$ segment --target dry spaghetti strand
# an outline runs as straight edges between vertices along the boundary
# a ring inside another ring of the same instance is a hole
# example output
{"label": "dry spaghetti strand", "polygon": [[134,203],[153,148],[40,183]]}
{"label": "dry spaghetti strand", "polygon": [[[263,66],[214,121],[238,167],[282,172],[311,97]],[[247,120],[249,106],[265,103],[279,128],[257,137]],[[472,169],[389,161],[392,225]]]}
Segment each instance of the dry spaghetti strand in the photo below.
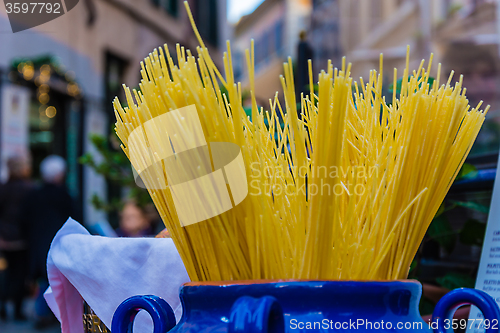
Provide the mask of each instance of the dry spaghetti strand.
{"label": "dry spaghetti strand", "polygon": [[[170,188],[147,188],[175,243],[193,281],[257,279],[406,279],[410,264],[426,231],[465,159],[480,129],[488,109],[471,108],[465,96],[461,78],[452,86],[450,77],[447,83],[439,86],[439,79],[432,87],[428,82],[432,58],[426,68],[423,61],[417,71],[404,70],[400,97],[394,93],[388,105],[382,95],[382,57],[379,71],[371,71],[366,82],[355,83],[350,76],[350,63],[337,70],[330,62],[326,71],[322,71],[314,82],[310,64],[310,87],[318,86],[317,94],[302,96],[300,108],[296,106],[291,60],[284,64],[284,74],[281,78],[285,105],[276,97],[265,112],[257,106],[254,93],[254,59],[253,42],[247,56],[252,102],[252,119],[247,118],[242,105],[242,87],[234,78],[230,44],[224,56],[224,75],[217,69],[197,31],[190,11],[186,4],[187,11],[200,42],[197,56],[177,45],[177,63],[172,59],[167,46],[153,51],[142,64],[140,92],[125,90],[128,106],[124,108],[115,99],[116,129],[126,155],[131,156],[130,146],[143,156],[144,169],[161,154],[155,150],[154,138],[165,129],[158,123],[141,147],[128,145],[133,129],[144,127],[145,121],[185,106],[195,104],[207,142],[232,142],[241,146],[250,194],[235,208],[211,219],[181,228]],[[165,176],[164,164],[157,160],[154,167],[140,174],[146,184]],[[190,163],[198,163],[198,157],[192,155]],[[182,128],[184,119],[176,119]],[[394,71],[394,87],[398,75]],[[228,93],[221,93],[221,85]]]}

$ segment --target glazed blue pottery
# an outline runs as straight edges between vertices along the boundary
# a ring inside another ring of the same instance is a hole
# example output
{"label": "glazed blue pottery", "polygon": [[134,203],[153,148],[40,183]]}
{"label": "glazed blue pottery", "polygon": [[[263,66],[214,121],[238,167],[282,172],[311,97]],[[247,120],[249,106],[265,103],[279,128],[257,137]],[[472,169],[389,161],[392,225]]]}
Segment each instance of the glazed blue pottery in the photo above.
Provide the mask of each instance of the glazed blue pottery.
{"label": "glazed blue pottery", "polygon": [[452,322],[450,321],[456,308],[465,304],[475,304],[490,323],[485,333],[499,332],[498,328],[500,311],[495,301],[487,294],[479,290],[469,289],[456,289],[442,298],[436,307],[431,326],[423,321],[418,311],[418,306],[421,295],[421,285],[414,280],[383,282],[339,281],[246,281],[195,283],[188,283],[181,288],[180,297],[183,307],[183,315],[177,326],[172,310],[165,301],[155,296],[135,296],[123,302],[116,310],[112,323],[112,333],[130,333],[133,321],[138,311],[143,309],[149,312],[154,322],[154,333],[272,333],[315,332],[435,332],[440,333],[451,332]]}

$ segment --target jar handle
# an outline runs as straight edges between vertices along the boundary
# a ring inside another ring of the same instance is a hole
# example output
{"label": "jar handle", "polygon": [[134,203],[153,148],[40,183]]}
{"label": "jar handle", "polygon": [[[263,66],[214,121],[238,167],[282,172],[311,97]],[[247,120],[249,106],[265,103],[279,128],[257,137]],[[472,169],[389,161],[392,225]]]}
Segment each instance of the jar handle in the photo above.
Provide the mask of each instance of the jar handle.
{"label": "jar handle", "polygon": [[[500,323],[498,322],[500,319],[500,310],[498,305],[492,297],[486,293],[480,290],[467,288],[460,288],[450,292],[440,299],[435,308],[432,318],[432,323],[437,323],[437,328],[433,329],[435,333],[446,333],[445,322],[446,319],[451,319],[457,308],[463,305],[471,304],[479,308],[485,318],[491,323],[485,332],[488,333],[495,333],[499,332]],[[446,327],[451,327],[453,322],[448,323]]]}
{"label": "jar handle", "polygon": [[174,313],[172,309],[166,301],[159,297],[152,295],[145,295],[141,296],[133,296],[127,299],[120,304],[113,315],[111,330],[114,333],[126,333],[133,332],[133,324],[136,316],[140,310],[144,310],[149,313],[153,321],[154,327],[153,333],[165,333],[172,329],[176,325],[176,321]]}
{"label": "jar handle", "polygon": [[231,313],[229,322],[228,333],[285,333],[283,311],[280,304],[274,297],[266,296],[259,298],[255,298],[244,296],[237,299],[234,303],[231,309]]}

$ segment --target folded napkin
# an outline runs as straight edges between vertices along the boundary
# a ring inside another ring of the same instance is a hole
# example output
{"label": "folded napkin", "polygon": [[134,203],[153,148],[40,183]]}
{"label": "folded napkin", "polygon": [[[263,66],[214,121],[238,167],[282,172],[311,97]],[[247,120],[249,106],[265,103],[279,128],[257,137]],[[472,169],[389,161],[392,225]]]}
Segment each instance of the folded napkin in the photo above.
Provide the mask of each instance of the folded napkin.
{"label": "folded napkin", "polygon": [[[175,312],[177,322],[180,318],[182,309],[178,295],[180,286],[190,280],[179,255],[171,239],[159,238],[110,238],[90,235],[82,225],[70,218],[55,236],[48,255],[47,266],[50,287],[45,294],[47,303],[61,323],[62,333],[83,333],[83,298],[109,329],[114,312],[120,303],[131,296],[151,294],[161,297],[167,301]],[[138,314],[134,327],[134,333],[152,332],[152,322],[150,317],[142,311]]]}

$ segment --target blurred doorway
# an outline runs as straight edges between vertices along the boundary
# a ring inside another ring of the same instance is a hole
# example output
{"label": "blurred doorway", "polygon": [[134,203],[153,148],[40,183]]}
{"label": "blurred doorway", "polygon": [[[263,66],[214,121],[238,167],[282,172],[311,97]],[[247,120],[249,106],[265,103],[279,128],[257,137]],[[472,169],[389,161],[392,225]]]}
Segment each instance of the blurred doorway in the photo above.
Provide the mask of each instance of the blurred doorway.
{"label": "blurred doorway", "polygon": [[[108,148],[112,151],[121,151],[120,144],[118,139],[112,127],[116,121],[112,102],[116,96],[123,102],[125,99],[122,83],[125,82],[124,76],[129,63],[126,59],[114,53],[108,51],[105,55],[105,101],[106,113],[108,117],[108,124],[113,124],[113,125],[109,127],[108,142]],[[107,179],[107,202],[111,203],[123,200],[123,187],[118,183]],[[108,220],[114,228],[118,227],[119,217],[117,211],[111,209],[108,213]]]}
{"label": "blurred doorway", "polygon": [[43,56],[38,58],[26,59],[19,59],[13,62],[8,76],[9,80],[8,84],[23,86],[30,90],[30,97],[27,124],[29,135],[29,149],[32,155],[33,163],[33,175],[34,179],[40,179],[39,166],[42,160],[49,155],[54,154],[65,158],[67,166],[66,184],[71,195],[78,202],[80,207],[82,203],[81,189],[82,183],[82,168],[78,161],[83,148],[82,137],[83,128],[82,95],[80,88],[74,78],[74,74],[70,71],[65,71],[63,66],[50,56]]}

